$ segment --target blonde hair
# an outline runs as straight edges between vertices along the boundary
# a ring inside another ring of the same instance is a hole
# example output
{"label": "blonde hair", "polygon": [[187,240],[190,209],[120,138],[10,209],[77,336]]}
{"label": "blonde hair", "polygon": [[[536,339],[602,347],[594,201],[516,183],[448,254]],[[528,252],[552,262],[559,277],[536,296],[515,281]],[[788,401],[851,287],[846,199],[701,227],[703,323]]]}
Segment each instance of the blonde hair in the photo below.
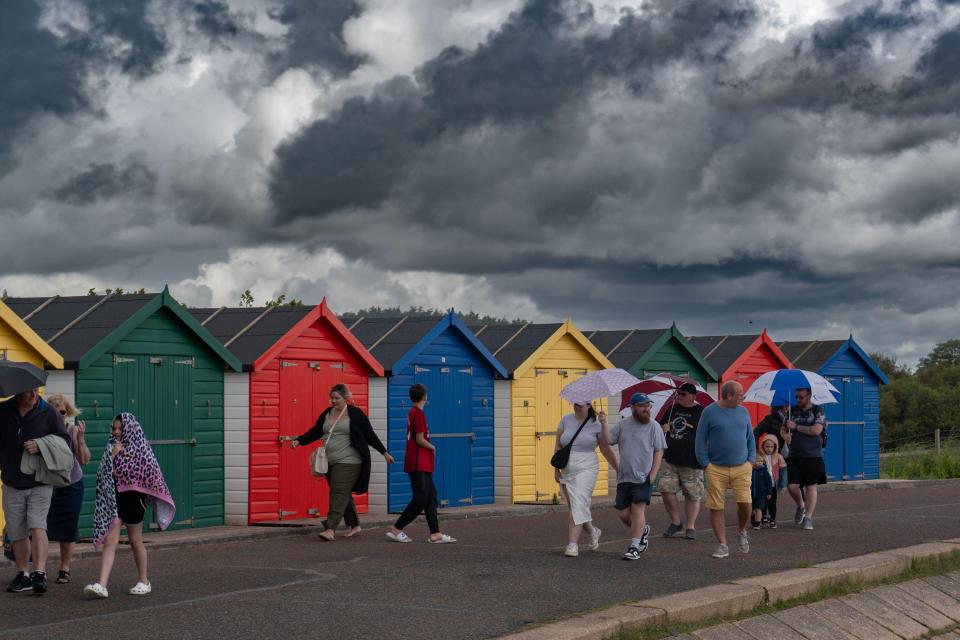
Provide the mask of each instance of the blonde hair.
{"label": "blonde hair", "polygon": [[330,394],[336,393],[340,395],[345,399],[349,400],[352,394],[346,384],[340,383],[333,386],[330,390]]}
{"label": "blonde hair", "polygon": [[69,397],[63,394],[52,394],[45,399],[50,404],[61,410],[67,411],[64,417],[71,418],[81,415],[81,412]]}

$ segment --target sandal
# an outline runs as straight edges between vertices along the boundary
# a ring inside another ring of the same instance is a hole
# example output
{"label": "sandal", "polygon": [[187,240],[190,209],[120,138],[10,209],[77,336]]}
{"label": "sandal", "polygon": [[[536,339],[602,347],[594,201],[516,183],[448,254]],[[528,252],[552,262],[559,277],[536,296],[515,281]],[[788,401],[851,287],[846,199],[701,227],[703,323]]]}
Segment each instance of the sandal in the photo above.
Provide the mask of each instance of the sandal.
{"label": "sandal", "polygon": [[146,595],[152,592],[152,587],[151,583],[138,582],[135,586],[130,589],[128,593],[132,595]]}
{"label": "sandal", "polygon": [[323,532],[319,534],[318,533],[318,538],[323,541],[330,542],[336,541],[335,540],[335,535],[331,534],[330,536],[323,535],[327,532]]}
{"label": "sandal", "polygon": [[345,535],[344,533],[344,537],[348,538],[356,536],[361,534],[362,530],[359,526],[358,527],[352,528]]}
{"label": "sandal", "polygon": [[58,575],[56,582],[58,584],[67,584],[71,582],[70,571],[63,570],[59,570]]}
{"label": "sandal", "polygon": [[442,534],[440,538],[436,540],[428,538],[428,543],[435,544],[445,544],[456,543],[457,541],[456,539],[446,534]]}
{"label": "sandal", "polygon": [[402,531],[396,534],[390,531],[385,534],[388,538],[396,542],[403,543],[409,543],[413,541],[406,533]]}

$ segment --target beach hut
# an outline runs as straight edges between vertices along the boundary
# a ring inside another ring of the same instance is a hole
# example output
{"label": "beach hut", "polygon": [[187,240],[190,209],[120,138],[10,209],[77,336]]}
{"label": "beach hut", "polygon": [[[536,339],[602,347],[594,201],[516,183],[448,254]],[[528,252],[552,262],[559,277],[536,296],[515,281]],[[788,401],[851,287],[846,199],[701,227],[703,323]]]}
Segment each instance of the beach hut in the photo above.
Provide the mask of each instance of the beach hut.
{"label": "beach hut", "polygon": [[[326,480],[312,477],[309,467],[309,454],[319,443],[293,450],[279,438],[299,435],[307,431],[329,404],[328,391],[334,384],[345,383],[350,387],[353,404],[369,412],[369,376],[383,376],[383,369],[330,310],[325,299],[319,305],[293,307],[190,309],[191,314],[235,355],[242,364],[242,372],[225,375],[226,435],[225,477],[226,481],[226,522],[231,525],[326,516],[329,507]],[[368,512],[367,493],[354,499],[359,513]]]}
{"label": "beach hut", "polygon": [[[94,458],[84,469],[89,479],[95,475],[101,453],[107,441],[113,416],[127,410],[137,415],[155,452],[177,506],[175,527],[200,527],[224,524],[224,424],[223,401],[225,368],[240,371],[238,359],[208,333],[165,288],[161,293],[72,296],[41,298],[7,298],[7,305],[41,337],[64,357],[64,371],[50,371],[47,390],[73,396],[87,423],[87,439]],[[95,484],[91,480],[86,486],[80,524],[82,535],[91,535]]]}
{"label": "beach hut", "polygon": [[778,346],[797,368],[818,373],[828,379],[841,392],[838,403],[825,405],[828,428],[827,446],[823,452],[829,480],[879,479],[879,419],[880,387],[889,383],[888,378],[851,336],[846,340],[780,342]]}
{"label": "beach hut", "polygon": [[[60,370],[64,367],[63,357],[47,343],[0,299],[0,360],[6,360],[31,363],[39,367]],[[0,508],[0,533],[5,524],[3,511]],[[0,497],[2,497],[2,488],[0,488]]]}
{"label": "beach hut", "polygon": [[[729,335],[690,337],[689,341],[718,374],[720,384],[733,380],[741,383],[745,391],[762,374],[772,370],[792,368],[791,362],[783,353],[764,330],[760,335]],[[754,425],[769,413],[769,407],[752,403],[745,403]],[[715,390],[712,395],[719,398],[719,391]]]}
{"label": "beach hut", "polygon": [[[572,406],[560,398],[559,393],[564,386],[590,372],[613,367],[612,363],[576,327],[571,320],[562,323],[546,324],[501,324],[479,325],[474,328],[477,336],[506,368],[510,378],[496,382],[497,422],[497,499],[509,502],[551,502],[559,499],[559,490],[550,461],[555,448],[556,430],[562,416],[572,411]],[[607,463],[601,458],[595,495],[607,495]],[[608,409],[604,400],[603,408]]]}
{"label": "beach hut", "polygon": [[437,450],[434,479],[441,508],[487,504],[494,502],[494,377],[506,375],[506,371],[454,312],[443,315],[382,317],[361,317],[347,323],[350,330],[384,367],[385,376],[375,394],[371,388],[371,416],[378,424],[387,424],[386,443],[396,462],[388,471],[385,484],[379,477],[371,478],[370,495],[386,496],[388,511],[401,512],[411,497],[409,479],[403,471],[408,412],[411,406],[408,394],[409,387],[417,382],[428,387],[428,403],[425,408],[431,439]]}

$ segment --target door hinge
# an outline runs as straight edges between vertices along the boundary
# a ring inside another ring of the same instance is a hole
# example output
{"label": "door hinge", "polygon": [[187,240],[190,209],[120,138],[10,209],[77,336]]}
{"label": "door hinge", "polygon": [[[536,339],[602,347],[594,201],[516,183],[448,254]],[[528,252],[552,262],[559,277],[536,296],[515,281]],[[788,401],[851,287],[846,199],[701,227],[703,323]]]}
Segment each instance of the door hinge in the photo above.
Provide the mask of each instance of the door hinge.
{"label": "door hinge", "polygon": [[182,365],[186,365],[191,367],[195,367],[195,357],[191,357],[183,360],[176,360],[174,364]]}
{"label": "door hinge", "polygon": [[414,368],[414,372],[417,373],[429,372],[430,370],[431,369],[425,367],[415,366]]}
{"label": "door hinge", "polygon": [[448,506],[450,502],[449,500],[440,500],[439,504],[440,504],[441,507],[446,506]]}
{"label": "door hinge", "polygon": [[473,499],[472,497],[468,497],[468,498],[459,499],[458,502],[471,504],[473,503]]}
{"label": "door hinge", "polygon": [[150,364],[162,366],[164,361],[165,360],[161,357],[153,356],[154,357],[149,357],[149,359],[148,360]]}
{"label": "door hinge", "polygon": [[135,358],[128,358],[119,356],[115,354],[113,356],[113,363],[114,365],[126,363],[135,362]]}
{"label": "door hinge", "polygon": [[558,370],[557,373],[562,377],[568,377],[568,375],[569,375],[567,370]]}
{"label": "door hinge", "polygon": [[292,515],[296,513],[296,511],[285,511],[281,509],[279,512],[279,518],[277,519],[283,520],[285,516],[287,516]]}
{"label": "door hinge", "polygon": [[328,367],[335,369],[343,370],[345,367],[344,363],[331,363]]}
{"label": "door hinge", "polygon": [[319,509],[317,508],[311,508],[307,510],[308,515],[315,516],[319,515]]}
{"label": "door hinge", "polygon": [[468,368],[459,369],[459,373],[464,373],[470,375],[472,375],[473,371],[473,367],[466,367]]}
{"label": "door hinge", "polygon": [[549,371],[551,370],[539,369],[535,369],[535,374],[536,376],[545,375],[551,372]]}
{"label": "door hinge", "polygon": [[451,369],[448,367],[441,367],[440,372],[445,374],[451,372]]}
{"label": "door hinge", "polygon": [[280,365],[282,367],[280,368],[290,367],[294,367],[298,366],[298,363],[285,361],[281,361]]}

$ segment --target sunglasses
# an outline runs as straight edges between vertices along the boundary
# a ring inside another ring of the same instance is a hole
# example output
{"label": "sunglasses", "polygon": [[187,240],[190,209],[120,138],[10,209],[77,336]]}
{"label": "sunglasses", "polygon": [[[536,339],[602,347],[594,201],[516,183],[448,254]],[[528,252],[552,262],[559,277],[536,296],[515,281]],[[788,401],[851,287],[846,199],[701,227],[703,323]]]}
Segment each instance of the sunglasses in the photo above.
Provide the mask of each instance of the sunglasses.
{"label": "sunglasses", "polygon": [[58,412],[62,415],[67,415],[67,411],[62,409]]}

